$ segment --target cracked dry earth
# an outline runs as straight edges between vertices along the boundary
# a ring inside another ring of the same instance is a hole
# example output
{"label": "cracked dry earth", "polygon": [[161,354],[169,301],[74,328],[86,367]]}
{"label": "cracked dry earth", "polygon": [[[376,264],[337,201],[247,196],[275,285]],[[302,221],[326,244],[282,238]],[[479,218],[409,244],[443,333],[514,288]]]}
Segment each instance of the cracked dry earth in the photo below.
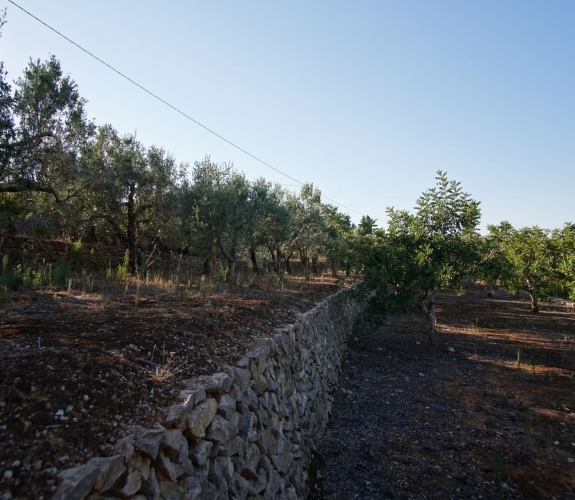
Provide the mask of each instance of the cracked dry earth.
{"label": "cracked dry earth", "polygon": [[[234,364],[252,347],[255,339],[268,336],[275,328],[294,321],[299,313],[309,310],[319,301],[339,289],[328,279],[321,283],[309,283],[298,277],[289,277],[284,290],[278,291],[247,288],[227,289],[203,296],[198,290],[186,298],[177,299],[177,294],[164,292],[160,287],[139,287],[123,284],[95,293],[76,291],[70,293],[50,292],[12,295],[0,318],[0,499],[49,499],[56,489],[57,471],[84,463],[93,456],[108,456],[114,454],[114,443],[127,434],[131,425],[150,428],[164,417],[163,409],[179,400],[181,380],[214,373],[224,364]],[[155,368],[148,363],[163,364],[170,356],[173,352],[172,367],[182,369],[174,376],[161,381],[153,378]]]}
{"label": "cracked dry earth", "polygon": [[327,432],[319,443],[311,476],[310,499],[377,499],[394,498],[417,499],[574,499],[575,492],[575,314],[559,304],[545,303],[539,315],[530,315],[528,302],[502,292],[491,298],[476,286],[464,296],[443,293],[439,300],[437,346],[430,346],[424,333],[425,317],[414,315],[391,318],[385,326],[374,331],[356,330],[349,342],[340,388]]}

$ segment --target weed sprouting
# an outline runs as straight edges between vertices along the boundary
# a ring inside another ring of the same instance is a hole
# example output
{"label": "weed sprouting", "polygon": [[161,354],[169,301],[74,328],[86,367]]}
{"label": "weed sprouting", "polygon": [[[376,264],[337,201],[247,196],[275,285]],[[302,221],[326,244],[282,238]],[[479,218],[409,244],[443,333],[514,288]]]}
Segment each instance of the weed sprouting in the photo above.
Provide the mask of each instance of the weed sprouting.
{"label": "weed sprouting", "polygon": [[[175,365],[174,360],[175,352],[170,352],[166,361],[165,349],[165,345],[162,349],[162,359],[161,363],[153,367],[152,373],[151,380],[158,382],[164,382],[181,372],[184,368],[183,364]],[[151,356],[151,361],[153,365],[153,359],[156,348],[155,344]]]}

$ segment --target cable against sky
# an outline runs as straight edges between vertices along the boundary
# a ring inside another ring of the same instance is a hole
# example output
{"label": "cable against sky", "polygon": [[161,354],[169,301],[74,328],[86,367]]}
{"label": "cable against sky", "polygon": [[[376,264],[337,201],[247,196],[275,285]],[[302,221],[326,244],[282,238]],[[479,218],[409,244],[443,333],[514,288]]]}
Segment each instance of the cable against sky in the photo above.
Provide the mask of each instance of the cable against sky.
{"label": "cable against sky", "polygon": [[[295,182],[303,186],[304,183],[294,178],[257,157],[209,128],[174,106],[124,74],[101,59],[37,17],[16,3],[12,0],[7,0],[12,4],[78,48],[139,88],[194,123],[225,142],[262,164]],[[339,206],[357,214],[364,215],[350,208],[322,194],[323,198],[332,202]]]}

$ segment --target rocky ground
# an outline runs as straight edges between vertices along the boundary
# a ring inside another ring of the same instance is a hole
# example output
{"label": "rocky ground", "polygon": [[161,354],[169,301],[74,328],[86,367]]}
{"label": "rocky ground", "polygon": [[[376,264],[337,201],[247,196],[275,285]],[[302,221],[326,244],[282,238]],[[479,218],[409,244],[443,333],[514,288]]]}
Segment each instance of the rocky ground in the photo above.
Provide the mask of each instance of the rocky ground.
{"label": "rocky ground", "polygon": [[350,341],[341,384],[328,430],[318,447],[312,474],[310,499],[372,499],[395,498],[422,499],[500,499],[575,498],[575,313],[560,304],[545,303],[539,316],[530,314],[527,302],[502,293],[490,299],[482,289],[475,288],[463,296],[444,293],[439,299],[437,346],[430,346],[424,333],[425,319],[418,315],[391,318],[387,325],[374,331],[358,329]]}
{"label": "rocky ground", "polygon": [[251,348],[256,338],[269,335],[275,328],[294,321],[297,314],[313,307],[321,299],[337,290],[331,280],[318,279],[311,284],[300,278],[288,278],[284,290],[267,290],[260,287],[199,290],[169,289],[164,286],[124,283],[114,286],[105,283],[97,293],[78,290],[59,292],[49,290],[4,296],[4,306],[0,320],[0,498],[49,498],[55,489],[57,471],[83,463],[93,456],[106,456],[112,454],[114,443],[126,434],[130,425],[150,427],[163,417],[163,409],[179,400],[180,380],[216,372],[221,364],[234,364]]}

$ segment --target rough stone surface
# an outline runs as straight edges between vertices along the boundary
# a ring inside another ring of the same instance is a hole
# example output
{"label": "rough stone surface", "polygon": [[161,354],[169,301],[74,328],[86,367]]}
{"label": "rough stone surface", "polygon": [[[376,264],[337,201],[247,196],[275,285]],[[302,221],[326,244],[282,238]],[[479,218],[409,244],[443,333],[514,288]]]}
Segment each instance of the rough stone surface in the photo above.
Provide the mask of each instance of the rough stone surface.
{"label": "rough stone surface", "polygon": [[153,460],[155,460],[158,454],[160,444],[163,440],[165,431],[161,430],[144,430],[137,436],[134,448],[135,451],[138,451],[148,456]]}
{"label": "rough stone surface", "polygon": [[249,353],[235,367],[223,366],[222,372],[209,376],[186,380],[181,395],[183,402],[166,409],[163,428],[147,429],[136,428],[132,434],[118,441],[116,448],[118,455],[106,459],[96,458],[84,465],[61,473],[59,489],[54,497],[58,500],[83,498],[92,493],[123,498],[210,500],[233,498],[293,499],[306,497],[306,470],[310,462],[312,440],[325,429],[331,409],[345,344],[361,306],[347,299],[344,290],[321,302],[313,309],[302,315],[296,323],[274,331],[273,338],[259,340],[257,348]]}
{"label": "rough stone surface", "polygon": [[87,462],[87,466],[95,466],[100,469],[100,473],[96,482],[94,488],[101,493],[105,493],[113,487],[115,483],[126,470],[126,466],[124,464],[122,455],[116,455],[116,456],[104,458],[96,457]]}
{"label": "rough stone surface", "polygon": [[208,441],[199,441],[190,451],[190,457],[194,464],[201,466],[205,464],[207,459],[210,455],[211,450],[213,446],[213,443]]}
{"label": "rough stone surface", "polygon": [[101,469],[96,465],[88,463],[75,468],[65,470],[57,475],[61,482],[59,488],[53,497],[54,500],[71,500],[82,499],[89,494],[96,483],[101,473]]}
{"label": "rough stone surface", "polygon": [[203,438],[205,435],[205,430],[211,423],[215,417],[218,405],[216,399],[209,397],[208,399],[200,404],[190,412],[185,421],[185,429],[195,438]]}

